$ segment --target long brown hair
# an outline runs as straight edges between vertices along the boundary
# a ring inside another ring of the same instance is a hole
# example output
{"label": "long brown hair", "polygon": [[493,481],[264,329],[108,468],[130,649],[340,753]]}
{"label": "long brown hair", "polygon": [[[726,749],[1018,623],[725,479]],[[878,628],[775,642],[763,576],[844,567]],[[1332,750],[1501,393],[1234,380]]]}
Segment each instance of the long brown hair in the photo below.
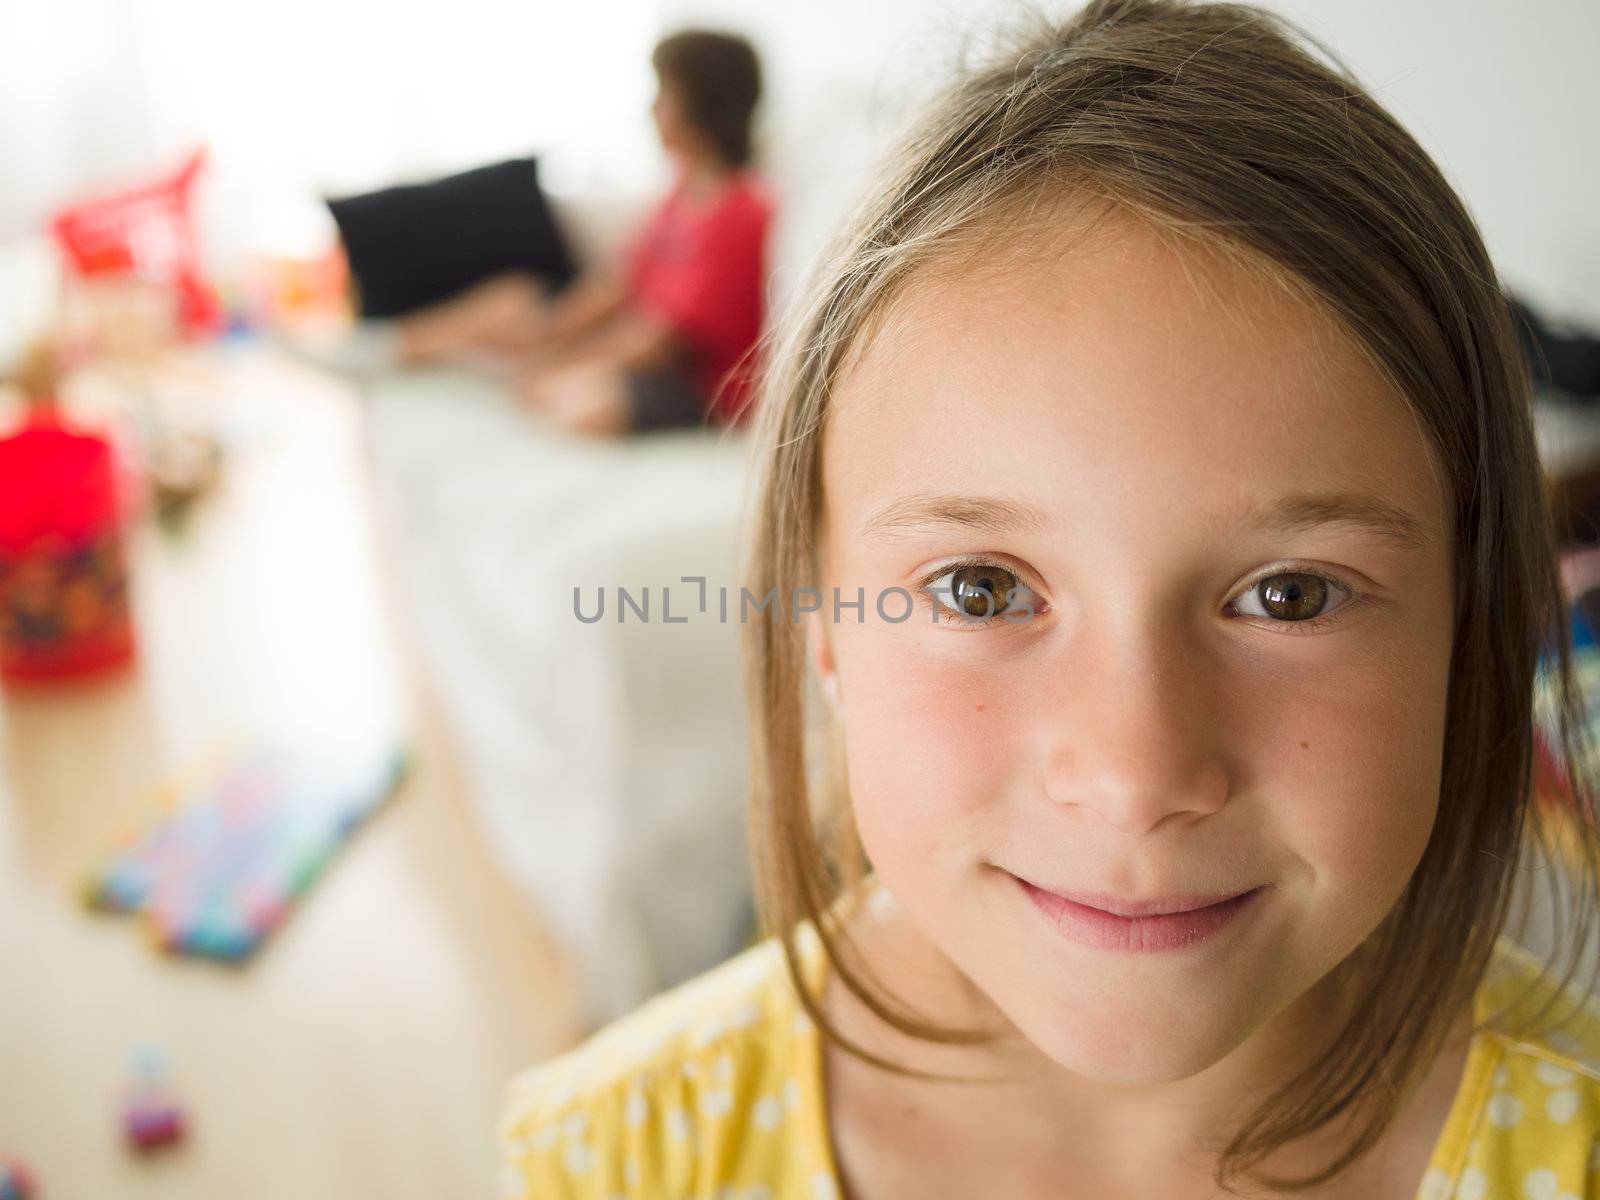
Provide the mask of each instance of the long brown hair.
{"label": "long brown hair", "polygon": [[[1531,428],[1529,387],[1503,293],[1473,220],[1431,159],[1333,56],[1279,18],[1245,5],[1174,0],[1097,0],[1061,24],[1035,16],[983,64],[966,67],[924,116],[811,279],[779,340],[754,426],[758,473],[743,579],[755,597],[777,596],[771,618],[744,623],[751,718],[751,844],[764,927],[781,940],[797,991],[825,1034],[863,1059],[903,1071],[840,1034],[802,983],[796,927],[809,922],[842,983],[895,1029],[938,1042],[979,1042],[984,1034],[932,1027],[873,977],[832,912],[865,867],[829,722],[808,672],[795,592],[816,585],[822,434],[834,385],[891,301],[921,265],[1015,230],[1005,220],[1042,196],[1087,194],[1137,214],[1160,230],[1250,260],[1333,316],[1409,405],[1445,465],[1455,537],[1455,618],[1440,802],[1433,834],[1402,898],[1347,966],[1357,980],[1348,1022],[1311,1066],[1260,1103],[1221,1150],[1215,1176],[1221,1187],[1250,1174],[1273,1190],[1298,1191],[1332,1179],[1372,1149],[1442,1046],[1449,1024],[1470,999],[1513,912],[1520,861],[1528,850],[1555,843],[1544,807],[1533,803],[1534,687],[1541,648],[1549,647],[1564,759],[1578,764],[1585,753],[1552,527]],[[1597,908],[1594,797],[1578,775],[1569,819],[1578,824],[1577,892],[1563,899],[1562,944],[1581,945]],[[1353,1130],[1343,1150],[1311,1175],[1277,1178],[1250,1170],[1283,1145],[1328,1127]]]}

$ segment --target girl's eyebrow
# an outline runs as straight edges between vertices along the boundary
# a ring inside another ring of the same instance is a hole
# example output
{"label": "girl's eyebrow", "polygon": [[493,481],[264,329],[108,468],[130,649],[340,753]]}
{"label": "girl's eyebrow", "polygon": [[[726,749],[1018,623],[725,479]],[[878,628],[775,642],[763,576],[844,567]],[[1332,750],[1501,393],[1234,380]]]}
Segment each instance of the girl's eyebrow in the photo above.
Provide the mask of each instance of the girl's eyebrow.
{"label": "girl's eyebrow", "polygon": [[1298,493],[1284,496],[1272,501],[1245,501],[1234,514],[1233,525],[1253,531],[1305,532],[1328,525],[1346,527],[1389,542],[1401,549],[1418,550],[1434,547],[1438,540],[1421,520],[1404,508],[1374,496],[1345,493]]}
{"label": "girl's eyebrow", "polygon": [[[1241,529],[1253,532],[1305,532],[1326,526],[1341,526],[1379,538],[1404,550],[1431,548],[1438,540],[1417,517],[1405,509],[1377,497],[1345,493],[1297,493],[1268,501],[1246,500],[1231,515],[1211,523],[1214,530]],[[870,513],[857,529],[860,538],[890,537],[921,527],[951,525],[989,534],[1043,534],[1055,523],[1047,511],[1029,502],[1007,498],[957,494],[918,493],[895,499]]]}
{"label": "girl's eyebrow", "polygon": [[919,493],[898,498],[872,512],[857,529],[860,538],[889,537],[919,527],[934,525],[952,525],[992,534],[1043,533],[1053,523],[1046,511],[1026,501],[966,494]]}

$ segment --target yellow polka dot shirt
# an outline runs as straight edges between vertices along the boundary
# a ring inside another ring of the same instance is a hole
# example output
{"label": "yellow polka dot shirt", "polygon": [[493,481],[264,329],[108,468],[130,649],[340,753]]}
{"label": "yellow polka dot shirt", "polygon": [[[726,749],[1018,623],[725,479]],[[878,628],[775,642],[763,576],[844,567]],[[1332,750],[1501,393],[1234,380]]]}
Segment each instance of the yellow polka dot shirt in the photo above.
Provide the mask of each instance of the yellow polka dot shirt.
{"label": "yellow polka dot shirt", "polygon": [[[777,941],[770,938],[707,973],[659,996],[562,1056],[524,1072],[511,1083],[500,1128],[502,1198],[514,1200],[835,1200],[841,1195],[826,1124],[820,1034],[795,997]],[[1482,1030],[1474,1036],[1462,1080],[1417,1195],[1417,1200],[1579,1200],[1600,1195],[1600,1009],[1593,1001],[1561,1029],[1531,1039]],[[1527,952],[1503,937],[1475,1001],[1480,1019],[1511,1000],[1538,966]],[[807,986],[818,995],[827,965],[814,930],[802,925],[798,941]]]}

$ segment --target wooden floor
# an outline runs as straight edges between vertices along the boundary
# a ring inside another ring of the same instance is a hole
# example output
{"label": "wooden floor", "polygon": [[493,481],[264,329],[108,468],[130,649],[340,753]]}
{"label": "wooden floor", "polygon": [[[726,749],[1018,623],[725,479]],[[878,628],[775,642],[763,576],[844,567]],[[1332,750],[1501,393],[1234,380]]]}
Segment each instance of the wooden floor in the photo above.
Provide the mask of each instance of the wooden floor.
{"label": "wooden floor", "polygon": [[[387,577],[362,468],[357,399],[318,373],[260,356],[188,367],[189,413],[209,404],[224,419],[235,449],[226,487],[178,541],[143,526],[134,543],[141,665],[106,683],[6,695],[0,706],[0,1153],[27,1161],[48,1200],[211,1200],[477,1197],[494,1194],[493,1121],[511,1072],[571,1043],[577,1032],[572,982],[560,955],[500,874],[471,812],[446,731],[421,684]],[[406,787],[336,859],[302,906],[250,964],[240,968],[160,956],[125,918],[85,913],[74,898],[80,878],[117,827],[148,802],[146,790],[232,739],[343,727],[407,732],[416,763]],[[163,1051],[194,1128],[183,1147],[143,1160],[124,1150],[117,1112],[134,1050],[145,1043]]]}

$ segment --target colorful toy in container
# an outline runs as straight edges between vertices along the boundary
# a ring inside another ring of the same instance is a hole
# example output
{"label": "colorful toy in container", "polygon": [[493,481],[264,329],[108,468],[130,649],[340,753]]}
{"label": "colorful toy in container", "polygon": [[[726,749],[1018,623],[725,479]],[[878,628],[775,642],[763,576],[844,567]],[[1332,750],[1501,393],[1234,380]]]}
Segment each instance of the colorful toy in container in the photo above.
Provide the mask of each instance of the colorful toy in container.
{"label": "colorful toy in container", "polygon": [[131,661],[134,649],[114,447],[104,435],[68,427],[53,401],[52,350],[38,346],[21,376],[30,402],[21,428],[0,440],[0,681],[12,683],[79,677],[108,670]]}
{"label": "colorful toy in container", "polygon": [[63,256],[70,281],[135,280],[171,289],[175,297],[179,327],[191,337],[219,331],[224,317],[215,290],[207,280],[201,262],[194,213],[194,187],[205,158],[204,148],[198,148],[175,170],[152,181],[77,203],[59,211],[50,225]]}

